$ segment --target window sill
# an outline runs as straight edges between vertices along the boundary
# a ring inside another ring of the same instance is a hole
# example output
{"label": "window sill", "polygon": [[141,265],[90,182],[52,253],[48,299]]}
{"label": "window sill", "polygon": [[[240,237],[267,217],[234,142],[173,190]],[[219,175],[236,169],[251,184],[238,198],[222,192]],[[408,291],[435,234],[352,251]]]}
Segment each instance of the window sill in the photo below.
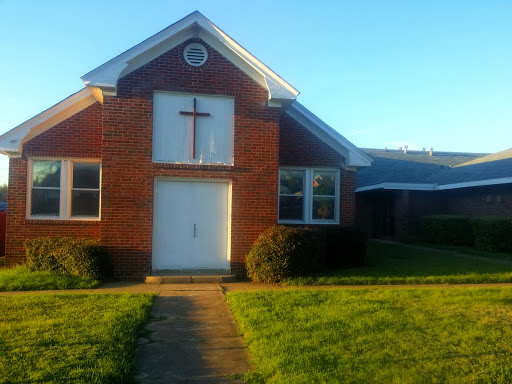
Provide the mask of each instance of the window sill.
{"label": "window sill", "polygon": [[288,220],[278,220],[278,224],[283,225],[334,225],[339,225],[339,221],[328,221],[316,220],[308,222],[304,221]]}
{"label": "window sill", "polygon": [[25,218],[25,224],[43,224],[60,225],[64,224],[65,225],[90,225],[99,224],[102,220],[99,218],[73,218],[67,219],[47,217],[37,216],[39,217],[34,216]]}
{"label": "window sill", "polygon": [[228,171],[234,168],[234,164],[208,163],[171,163],[157,162],[153,162],[153,164],[156,168],[163,169],[182,169],[211,170],[215,170]]}

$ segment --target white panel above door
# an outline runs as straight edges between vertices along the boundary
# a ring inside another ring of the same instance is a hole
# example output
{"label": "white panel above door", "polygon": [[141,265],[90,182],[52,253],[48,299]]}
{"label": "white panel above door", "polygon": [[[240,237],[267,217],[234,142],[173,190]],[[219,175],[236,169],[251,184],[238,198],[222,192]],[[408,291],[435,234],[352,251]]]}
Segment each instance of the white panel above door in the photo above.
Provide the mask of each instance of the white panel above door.
{"label": "white panel above door", "polygon": [[[233,164],[233,135],[234,113],[234,98],[230,97],[160,92],[155,92],[154,97],[153,128],[153,162],[160,162],[198,163],[217,164]],[[191,114],[194,106],[194,98],[196,102],[195,131],[193,124],[194,119]],[[200,116],[201,113],[210,115],[208,116]]]}

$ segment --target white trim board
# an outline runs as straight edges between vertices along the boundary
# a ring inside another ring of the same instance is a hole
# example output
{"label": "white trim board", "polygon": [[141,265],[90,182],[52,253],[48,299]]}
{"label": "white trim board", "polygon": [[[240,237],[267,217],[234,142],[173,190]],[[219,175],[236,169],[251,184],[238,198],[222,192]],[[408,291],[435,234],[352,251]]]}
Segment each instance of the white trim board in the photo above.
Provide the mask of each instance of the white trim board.
{"label": "white trim board", "polygon": [[86,86],[100,88],[106,94],[115,95],[118,81],[119,79],[187,40],[191,38],[200,38],[210,45],[259,84],[267,89],[269,93],[268,99],[276,101],[295,100],[299,92],[225,33],[199,12],[195,11],[184,18],[86,74],[81,77]]}
{"label": "white trim board", "polygon": [[335,130],[320,119],[297,101],[296,101],[285,111],[288,115],[340,154],[345,158],[345,164],[339,164],[347,168],[357,168],[370,166],[373,160],[367,155]]}
{"label": "white trim board", "polygon": [[23,144],[29,140],[37,136],[56,125],[83,110],[98,101],[87,88],[85,88],[80,91],[72,95],[23,123],[0,136],[0,153],[4,154],[10,157],[19,157],[21,153]]}
{"label": "white trim board", "polygon": [[456,183],[440,185],[434,184],[394,183],[388,183],[386,182],[368,186],[356,188],[355,192],[361,192],[380,189],[389,190],[411,190],[432,191],[445,190],[483,186],[496,185],[512,183],[512,177],[503,178],[491,179],[467,182]]}

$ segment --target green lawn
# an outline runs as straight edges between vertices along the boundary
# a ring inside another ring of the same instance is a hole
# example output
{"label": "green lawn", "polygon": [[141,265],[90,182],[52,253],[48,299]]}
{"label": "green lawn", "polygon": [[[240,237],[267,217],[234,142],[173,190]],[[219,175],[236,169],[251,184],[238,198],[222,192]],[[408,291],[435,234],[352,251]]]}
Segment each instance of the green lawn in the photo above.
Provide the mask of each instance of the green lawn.
{"label": "green lawn", "polygon": [[479,250],[473,247],[461,246],[457,246],[443,245],[427,243],[418,243],[419,246],[427,247],[431,248],[451,251],[460,254],[474,255],[478,256],[505,260],[512,261],[512,253],[502,252],[495,252],[491,251]]}
{"label": "green lawn", "polygon": [[357,285],[380,284],[414,284],[487,283],[512,282],[512,265],[502,265],[484,261],[474,260],[461,256],[455,255],[449,251],[437,249],[419,249],[397,244],[387,244],[374,241],[369,241],[368,250],[364,267],[354,268],[307,277],[295,278],[285,280],[284,284],[295,285],[342,285],[353,284]]}
{"label": "green lawn", "polygon": [[137,340],[137,330],[141,328],[147,320],[153,299],[152,295],[116,294],[48,294],[44,295],[30,295],[0,296],[0,383],[132,383],[131,363]]}
{"label": "green lawn", "polygon": [[247,375],[251,383],[475,383],[512,383],[512,287],[470,288],[425,288],[420,289],[407,288],[369,289],[289,290],[228,293],[227,299],[247,343],[255,366],[255,371]]}
{"label": "green lawn", "polygon": [[87,277],[74,277],[67,275],[61,275],[48,272],[31,272],[25,265],[12,268],[4,268],[0,269],[0,291],[16,291],[39,290],[57,290],[66,289],[89,288],[94,288],[100,285],[100,281]]}

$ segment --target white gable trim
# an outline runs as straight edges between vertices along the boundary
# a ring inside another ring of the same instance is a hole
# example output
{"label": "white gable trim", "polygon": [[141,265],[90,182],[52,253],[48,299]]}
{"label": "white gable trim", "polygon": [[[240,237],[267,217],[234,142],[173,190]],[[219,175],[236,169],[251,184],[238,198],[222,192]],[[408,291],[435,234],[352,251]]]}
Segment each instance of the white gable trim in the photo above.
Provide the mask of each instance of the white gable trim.
{"label": "white gable trim", "polygon": [[354,192],[361,192],[380,189],[391,190],[411,190],[434,191],[455,189],[494,185],[507,184],[512,183],[512,177],[508,177],[504,178],[490,179],[484,180],[458,183],[439,185],[435,184],[395,183],[388,182],[357,188]]}
{"label": "white gable trim", "polygon": [[362,192],[372,190],[382,189],[387,190],[412,190],[431,191],[436,190],[436,184],[424,184],[404,183],[400,183],[384,182],[378,184],[362,187],[356,188],[355,192]]}
{"label": "white gable trim", "polygon": [[485,180],[466,182],[457,183],[441,185],[437,186],[435,189],[440,190],[463,188],[494,185],[505,184],[512,183],[512,177],[507,177],[505,178],[489,179]]}
{"label": "white gable trim", "polygon": [[345,167],[356,168],[371,166],[372,159],[362,151],[340,134],[295,100],[286,111],[287,114],[339,153],[345,158]]}
{"label": "white gable trim", "polygon": [[187,40],[194,37],[201,38],[262,86],[267,88],[269,92],[269,100],[295,100],[299,92],[230,37],[199,12],[195,11],[189,15],[97,68],[81,77],[86,86],[96,87],[111,94],[116,94],[117,83],[119,79]]}
{"label": "white gable trim", "polygon": [[54,126],[97,102],[96,98],[86,88],[70,96],[59,103],[37,115],[29,120],[5,133],[0,136],[0,153],[4,154],[10,157],[17,157],[21,156],[22,146],[24,143]]}

